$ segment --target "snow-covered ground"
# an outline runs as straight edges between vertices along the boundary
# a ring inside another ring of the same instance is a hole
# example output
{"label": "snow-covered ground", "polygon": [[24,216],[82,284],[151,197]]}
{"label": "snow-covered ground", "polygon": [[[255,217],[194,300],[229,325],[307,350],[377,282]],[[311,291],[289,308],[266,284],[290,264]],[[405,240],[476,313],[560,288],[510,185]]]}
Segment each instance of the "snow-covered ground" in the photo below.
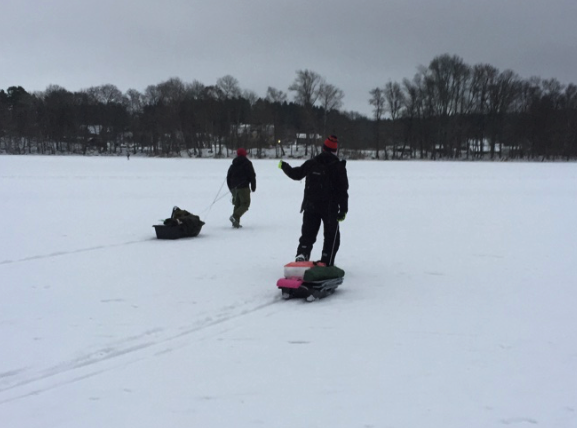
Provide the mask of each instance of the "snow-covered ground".
{"label": "snow-covered ground", "polygon": [[[577,427],[577,163],[349,162],[350,212],[342,226],[342,246],[336,261],[346,272],[345,281],[333,296],[317,302],[283,301],[275,286],[285,263],[293,259],[300,230],[303,184],[286,178],[274,160],[254,160],[258,183],[250,211],[242,218],[243,229],[232,229],[228,220],[232,208],[229,197],[216,198],[231,160],[0,156],[0,428],[189,428],[193,427],[462,428],[540,425],[549,428]],[[157,240],[152,225],[169,216],[174,204],[201,216],[207,222],[198,238],[171,241]],[[320,258],[318,244],[313,255]]]}

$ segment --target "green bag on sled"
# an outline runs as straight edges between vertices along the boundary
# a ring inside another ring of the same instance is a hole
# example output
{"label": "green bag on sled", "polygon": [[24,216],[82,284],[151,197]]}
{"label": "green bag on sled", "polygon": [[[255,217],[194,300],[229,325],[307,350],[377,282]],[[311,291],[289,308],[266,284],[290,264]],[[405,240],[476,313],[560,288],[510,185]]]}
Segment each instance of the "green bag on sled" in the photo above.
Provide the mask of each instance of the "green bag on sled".
{"label": "green bag on sled", "polygon": [[304,272],[303,280],[306,282],[324,281],[325,280],[337,278],[341,278],[345,276],[345,271],[341,269],[336,266],[314,266]]}

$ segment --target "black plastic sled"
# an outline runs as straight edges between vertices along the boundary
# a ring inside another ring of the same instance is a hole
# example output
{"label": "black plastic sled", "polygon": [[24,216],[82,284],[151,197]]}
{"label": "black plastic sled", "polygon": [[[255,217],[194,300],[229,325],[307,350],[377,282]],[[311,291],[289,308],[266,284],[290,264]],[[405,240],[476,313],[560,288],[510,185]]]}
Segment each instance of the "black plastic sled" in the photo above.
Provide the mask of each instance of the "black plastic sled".
{"label": "black plastic sled", "polygon": [[158,239],[177,239],[189,237],[197,237],[205,223],[197,216],[175,206],[173,209],[171,217],[163,221],[163,225],[154,225],[156,235]]}
{"label": "black plastic sled", "polygon": [[335,278],[321,281],[307,282],[297,279],[288,279],[280,279],[277,284],[282,293],[281,295],[283,299],[287,300],[293,298],[304,298],[309,302],[321,299],[333,294],[338,287],[343,282],[343,278]]}
{"label": "black plastic sled", "polygon": [[284,266],[284,277],[277,281],[277,287],[281,290],[283,299],[298,298],[305,298],[310,301],[321,299],[334,293],[337,287],[342,283],[345,271],[335,266],[327,266],[323,263],[310,261],[300,261],[298,262],[290,262]]}

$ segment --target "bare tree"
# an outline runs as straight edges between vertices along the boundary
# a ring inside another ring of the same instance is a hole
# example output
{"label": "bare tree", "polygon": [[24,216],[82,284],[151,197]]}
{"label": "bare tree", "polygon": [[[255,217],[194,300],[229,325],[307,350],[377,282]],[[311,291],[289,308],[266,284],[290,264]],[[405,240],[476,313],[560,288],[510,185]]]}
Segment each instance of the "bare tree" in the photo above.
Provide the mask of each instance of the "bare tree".
{"label": "bare tree", "polygon": [[145,103],[143,94],[134,89],[129,89],[125,94],[125,105],[130,117],[130,124],[131,131],[129,141],[126,142],[127,146],[127,151],[130,151],[130,141],[132,144],[132,149],[134,154],[136,154],[137,148],[137,143],[140,139],[141,124],[140,121],[143,111]]}
{"label": "bare tree", "polygon": [[148,139],[156,154],[159,148],[163,155],[180,154],[180,150],[181,145],[184,141],[182,120],[179,114],[180,108],[187,95],[186,86],[179,78],[171,78],[166,81],[160,83],[156,85],[151,85],[146,88],[144,96],[145,104],[145,121]]}
{"label": "bare tree", "polygon": [[[380,141],[380,136],[381,120],[383,115],[385,111],[385,98],[383,89],[377,87],[370,91],[371,99],[370,97],[369,102],[373,107],[373,115],[375,122],[376,153],[376,158],[379,159]],[[385,160],[389,159],[386,150],[386,145],[384,150],[385,154]]]}
{"label": "bare tree", "polygon": [[82,91],[88,98],[91,113],[84,118],[90,121],[90,125],[96,130],[101,144],[100,149],[111,149],[115,152],[122,142],[125,128],[128,126],[128,112],[126,108],[126,98],[116,86],[111,84],[102,85],[91,87]]}
{"label": "bare tree", "polygon": [[150,105],[154,105],[160,102],[162,97],[161,96],[161,92],[158,87],[157,85],[150,85],[145,88],[144,95],[144,100],[145,104]]}
{"label": "bare tree", "polygon": [[424,86],[428,107],[432,116],[436,118],[437,128],[435,134],[436,145],[432,156],[436,157],[437,148],[446,154],[454,155],[453,147],[458,150],[460,144],[455,144],[459,131],[455,128],[458,122],[455,118],[461,111],[466,87],[470,73],[470,67],[459,57],[445,54],[434,58],[427,69],[423,69]]}
{"label": "bare tree", "polygon": [[497,142],[503,137],[505,116],[510,111],[515,99],[519,95],[520,82],[518,76],[510,70],[505,70],[498,75],[493,83],[489,86],[488,103],[488,109],[489,119],[491,126],[490,141],[490,155],[492,160],[495,155],[495,150]]}
{"label": "bare tree", "polygon": [[330,84],[324,82],[319,85],[318,92],[318,98],[321,106],[324,110],[328,112],[332,110],[337,110],[341,108],[343,104],[344,92],[340,89]]}
{"label": "bare tree", "polygon": [[403,92],[399,83],[388,82],[385,87],[383,91],[386,103],[386,107],[390,114],[392,120],[396,120],[400,115],[401,109],[403,108],[405,101],[405,97]]}
{"label": "bare tree", "polygon": [[320,105],[323,109],[323,134],[324,136],[328,135],[327,128],[328,116],[331,111],[340,109],[343,104],[344,92],[340,89],[334,86],[323,81],[319,86],[318,91],[318,98]]}
{"label": "bare tree", "polygon": [[225,99],[239,98],[241,95],[241,90],[237,79],[230,75],[225,75],[227,76],[222,77],[217,80],[216,86],[219,87]]}
{"label": "bare tree", "polygon": [[143,108],[144,104],[144,95],[138,91],[134,89],[129,89],[125,95],[125,102],[128,109],[129,113],[134,114],[141,112]]}
{"label": "bare tree", "polygon": [[311,136],[317,136],[316,128],[313,110],[313,106],[316,102],[319,96],[319,87],[324,81],[322,77],[314,71],[306,70],[299,70],[293,84],[289,86],[289,90],[295,93],[294,99],[296,103],[302,105],[304,108],[304,123],[306,137],[305,144],[305,156],[308,155],[308,148],[310,144]]}
{"label": "bare tree", "polygon": [[287,99],[287,94],[280,90],[268,86],[266,97],[266,101],[272,104],[274,128],[274,136],[275,146],[278,156],[279,147],[280,149],[280,157],[285,155],[281,137],[282,133],[281,128],[281,116],[280,112],[282,104],[286,103]]}
{"label": "bare tree", "polygon": [[281,104],[287,101],[287,94],[280,90],[270,87],[268,87],[266,96],[266,100],[271,103],[277,103]]}
{"label": "bare tree", "polygon": [[[392,122],[391,124],[392,128],[393,151],[392,158],[395,159],[397,155],[397,144],[398,136],[396,130],[397,120],[405,103],[405,98],[402,90],[400,84],[389,81],[385,86],[383,91],[384,95],[386,108],[390,113]],[[405,148],[403,147],[400,155],[403,156]]]}
{"label": "bare tree", "polygon": [[194,99],[196,100],[201,99],[205,90],[205,85],[200,82],[196,80],[195,80],[191,83],[186,85],[186,89],[188,94]]}
{"label": "bare tree", "polygon": [[[483,157],[484,143],[486,136],[488,123],[486,112],[488,108],[488,103],[490,86],[494,84],[499,72],[496,68],[488,64],[479,64],[472,67],[471,81],[469,85],[468,98],[466,102],[467,106],[467,112],[473,115],[473,126],[472,133],[474,136],[474,156]],[[467,143],[467,158],[470,154],[470,148],[471,144]]]}
{"label": "bare tree", "polygon": [[293,84],[289,86],[289,90],[295,92],[295,102],[306,107],[312,107],[316,102],[319,96],[318,88],[323,82],[322,77],[314,71],[306,70],[299,70]]}
{"label": "bare tree", "polygon": [[86,154],[89,131],[84,116],[87,110],[80,99],[87,99],[85,94],[79,97],[63,88],[56,85],[49,85],[44,93],[40,95],[44,106],[41,124],[44,136],[49,140],[40,142],[40,149],[43,154],[49,151],[53,154],[58,146],[63,143],[74,150],[76,146],[80,146],[83,154]]}
{"label": "bare tree", "polygon": [[83,91],[86,93],[94,100],[101,103],[105,104],[109,104],[114,102],[119,103],[123,103],[123,94],[115,85],[109,84],[91,87]]}
{"label": "bare tree", "polygon": [[424,120],[424,93],[422,75],[417,73],[412,80],[403,79],[403,87],[405,95],[405,101],[404,116],[406,124],[405,133],[405,143],[409,145],[413,154],[417,149],[417,144],[419,149],[421,158],[425,158],[426,152],[426,148],[424,136],[425,133],[423,124]]}
{"label": "bare tree", "polygon": [[171,78],[166,81],[162,82],[157,85],[157,89],[162,102],[166,105],[172,105],[176,104],[180,102],[185,98],[186,94],[186,87],[180,78]]}
{"label": "bare tree", "polygon": [[243,98],[248,101],[249,105],[254,108],[254,106],[259,99],[257,93],[251,90],[245,90],[243,91],[242,92],[242,98]]}

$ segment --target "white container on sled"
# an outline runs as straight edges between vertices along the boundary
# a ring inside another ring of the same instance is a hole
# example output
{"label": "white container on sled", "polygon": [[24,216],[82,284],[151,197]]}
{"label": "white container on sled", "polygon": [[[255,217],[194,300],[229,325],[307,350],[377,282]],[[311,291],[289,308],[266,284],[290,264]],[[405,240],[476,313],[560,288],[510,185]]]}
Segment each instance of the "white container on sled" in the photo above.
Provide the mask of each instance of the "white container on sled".
{"label": "white container on sled", "polygon": [[309,261],[304,261],[300,262],[293,262],[289,263],[284,266],[284,277],[286,278],[303,279],[305,271],[317,265],[325,265],[323,264],[315,264],[315,262]]}

